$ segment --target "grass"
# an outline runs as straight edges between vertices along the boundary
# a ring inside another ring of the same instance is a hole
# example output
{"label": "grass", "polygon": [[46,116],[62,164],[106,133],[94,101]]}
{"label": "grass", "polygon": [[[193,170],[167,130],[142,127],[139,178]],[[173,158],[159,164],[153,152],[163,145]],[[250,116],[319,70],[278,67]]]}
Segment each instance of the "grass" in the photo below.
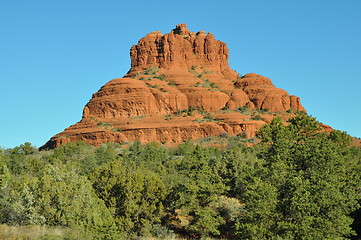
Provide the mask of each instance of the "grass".
{"label": "grass", "polygon": [[166,79],[165,75],[163,74],[162,74],[158,76],[155,76],[153,77],[162,81],[165,81]]}
{"label": "grass", "polygon": [[[212,81],[212,83],[207,79],[203,77],[203,74],[196,71],[197,67],[196,66],[193,66],[187,70],[194,75],[196,77],[201,79],[204,83],[205,84],[201,84],[200,81],[193,85],[190,86],[193,87],[204,87],[211,88],[212,91],[220,91],[218,86],[214,83]],[[201,68],[202,69],[204,74],[207,74],[212,73],[212,72],[204,70],[205,69]]]}
{"label": "grass", "polygon": [[255,109],[258,113],[263,114],[272,114],[270,113],[268,108],[261,109],[257,108],[258,109]]}
{"label": "grass", "polygon": [[[154,78],[164,81],[166,81],[166,78],[164,74],[157,75],[157,74],[159,71],[159,67],[157,66],[152,66],[143,71],[135,73],[131,78],[137,79],[140,80],[147,80],[145,79],[152,80]],[[140,75],[146,75],[150,77],[145,77]]]}
{"label": "grass", "polygon": [[143,72],[144,75],[154,75],[159,71],[159,67],[157,66],[152,66],[150,67]]}
{"label": "grass", "polygon": [[66,228],[60,227],[53,227],[33,225],[23,226],[9,226],[4,224],[0,226],[0,239],[27,240],[33,240],[37,239],[38,240],[42,239],[51,240],[72,239],[68,237],[72,234],[72,230]]}
{"label": "grass", "polygon": [[98,127],[103,127],[107,128],[108,127],[112,127],[112,124],[105,122],[101,122],[100,120],[97,124]]}
{"label": "grass", "polygon": [[110,129],[114,132],[120,132],[121,134],[122,130],[123,129],[114,128]]}
{"label": "grass", "polygon": [[243,113],[247,112],[248,108],[248,106],[247,105],[237,108],[238,111],[242,113]]}
{"label": "grass", "polygon": [[145,115],[140,115],[138,116],[130,117],[130,119],[142,119],[148,117]]}
{"label": "grass", "polygon": [[218,88],[218,87],[213,81],[211,84],[210,82],[210,87],[213,88]]}
{"label": "grass", "polygon": [[204,111],[201,113],[203,116],[203,118],[201,119],[197,119],[193,120],[193,121],[201,123],[202,122],[210,122],[212,121],[217,123],[221,121],[217,118],[214,118],[211,113],[209,113]]}
{"label": "grass", "polygon": [[259,115],[255,115],[250,118],[253,120],[265,120]]}
{"label": "grass", "polygon": [[211,71],[203,70],[203,74],[210,74],[214,72]]}

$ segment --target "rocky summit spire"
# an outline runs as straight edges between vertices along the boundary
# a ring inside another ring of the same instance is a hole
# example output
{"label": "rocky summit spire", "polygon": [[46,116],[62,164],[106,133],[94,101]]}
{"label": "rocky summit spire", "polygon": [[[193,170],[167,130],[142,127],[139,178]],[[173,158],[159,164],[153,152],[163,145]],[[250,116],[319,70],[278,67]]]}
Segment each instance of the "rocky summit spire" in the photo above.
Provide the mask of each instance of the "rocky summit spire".
{"label": "rocky summit spire", "polygon": [[173,70],[185,70],[194,65],[207,67],[208,70],[214,72],[224,75],[225,77],[235,79],[238,74],[229,68],[228,59],[229,56],[228,49],[225,43],[215,39],[212,33],[205,34],[207,33],[204,31],[200,31],[196,33],[189,31],[185,23],[177,25],[171,32],[164,35],[158,31],[150,33],[139,41],[137,45],[132,46],[130,53],[131,57],[131,67],[130,74],[141,71],[151,66],[158,66],[162,68]]}
{"label": "rocky summit spire", "polygon": [[173,33],[185,37],[189,36],[191,32],[187,29],[187,25],[184,23],[176,25],[176,28],[172,30]]}
{"label": "rocky summit spire", "polygon": [[195,33],[188,30],[186,24],[179,24],[171,32],[164,35],[159,31],[152,32],[140,39],[138,43],[131,47],[131,70],[122,78],[114,79],[105,84],[99,91],[95,93],[85,107],[81,121],[71,126],[50,139],[42,148],[54,148],[66,143],[81,140],[96,146],[106,142],[128,142],[138,140],[142,142],[154,141],[172,143],[178,143],[191,139],[212,136],[218,136],[226,133],[231,136],[241,134],[250,138],[255,136],[256,131],[264,124],[271,121],[275,116],[287,119],[293,111],[304,111],[299,98],[295,96],[291,96],[284,90],[275,87],[269,78],[253,73],[240,77],[235,71],[231,70],[228,64],[228,49],[225,43],[216,40],[213,34],[200,31]]}

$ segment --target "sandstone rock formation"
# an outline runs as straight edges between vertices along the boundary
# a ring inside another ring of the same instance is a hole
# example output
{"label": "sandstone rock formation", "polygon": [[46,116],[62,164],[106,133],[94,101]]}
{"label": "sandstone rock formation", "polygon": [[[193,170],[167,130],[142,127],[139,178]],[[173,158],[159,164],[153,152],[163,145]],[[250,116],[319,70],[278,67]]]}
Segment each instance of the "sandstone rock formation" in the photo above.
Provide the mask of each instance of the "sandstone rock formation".
{"label": "sandstone rock formation", "polygon": [[277,115],[287,119],[292,111],[305,111],[298,97],[289,95],[286,91],[276,88],[272,83],[270,79],[254,73],[247,74],[242,77],[230,68],[228,62],[228,49],[225,43],[216,40],[213,34],[202,31],[195,33],[188,30],[185,24],[180,24],[171,32],[164,35],[160,31],[150,33],[140,40],[137,45],[132,46],[130,51],[131,63],[131,70],[122,78],[112,80],[104,85],[92,98],[84,108],[82,120],[51,138],[43,148],[55,148],[64,143],[81,140],[94,145],[99,145],[105,142],[124,142],[138,140],[142,142],[156,141],[171,143],[179,143],[189,139],[211,136],[216,136],[226,133],[230,135],[244,134],[248,137],[254,137],[257,130],[264,124]]}

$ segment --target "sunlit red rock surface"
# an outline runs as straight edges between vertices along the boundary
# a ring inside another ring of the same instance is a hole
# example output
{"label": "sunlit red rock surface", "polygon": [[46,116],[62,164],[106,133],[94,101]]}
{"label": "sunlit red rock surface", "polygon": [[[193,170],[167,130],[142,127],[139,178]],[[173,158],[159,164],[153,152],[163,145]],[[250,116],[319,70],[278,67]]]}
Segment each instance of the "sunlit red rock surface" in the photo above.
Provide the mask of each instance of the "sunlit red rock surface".
{"label": "sunlit red rock surface", "polygon": [[305,111],[298,97],[289,95],[286,91],[275,87],[269,78],[253,73],[240,77],[238,73],[230,69],[228,62],[229,53],[226,44],[215,39],[213,34],[202,31],[195,33],[188,30],[185,24],[180,24],[171,32],[164,35],[159,32],[151,32],[139,41],[137,45],[132,46],[130,51],[131,61],[131,69],[123,78],[111,80],[95,93],[84,109],[81,121],[73,125],[51,138],[43,147],[48,148],[55,148],[64,143],[82,140],[96,146],[106,142],[125,142],[138,140],[142,142],[156,141],[166,143],[179,143],[189,139],[220,135],[225,132],[229,135],[245,134],[249,138],[253,137],[263,124],[271,121],[276,115],[286,119],[290,117],[290,112],[299,111]]}

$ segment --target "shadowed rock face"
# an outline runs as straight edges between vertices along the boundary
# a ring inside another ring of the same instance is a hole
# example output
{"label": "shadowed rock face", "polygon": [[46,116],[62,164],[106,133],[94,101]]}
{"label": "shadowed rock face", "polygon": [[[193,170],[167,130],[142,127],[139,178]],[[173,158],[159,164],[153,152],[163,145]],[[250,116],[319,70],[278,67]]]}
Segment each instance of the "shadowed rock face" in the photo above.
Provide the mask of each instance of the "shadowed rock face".
{"label": "shadowed rock face", "polygon": [[[211,136],[216,136],[226,132],[230,135],[245,134],[249,137],[253,137],[258,129],[265,123],[270,121],[276,115],[287,118],[286,110],[305,111],[298,97],[289,95],[286,91],[276,88],[268,78],[252,73],[239,78],[239,74],[229,68],[228,59],[228,49],[225,43],[215,39],[213,34],[202,31],[195,33],[188,30],[186,24],[179,24],[171,32],[164,35],[158,31],[150,33],[140,40],[137,45],[132,46],[130,51],[131,63],[131,70],[122,78],[112,80],[104,85],[92,98],[84,108],[82,120],[52,138],[42,148],[55,148],[64,143],[81,140],[97,146],[105,142],[122,142],[138,140],[144,142],[155,141],[173,143],[179,143],[189,139]],[[274,114],[269,114],[261,120],[254,120],[250,114],[236,110],[245,106],[249,109],[266,109]]]}

